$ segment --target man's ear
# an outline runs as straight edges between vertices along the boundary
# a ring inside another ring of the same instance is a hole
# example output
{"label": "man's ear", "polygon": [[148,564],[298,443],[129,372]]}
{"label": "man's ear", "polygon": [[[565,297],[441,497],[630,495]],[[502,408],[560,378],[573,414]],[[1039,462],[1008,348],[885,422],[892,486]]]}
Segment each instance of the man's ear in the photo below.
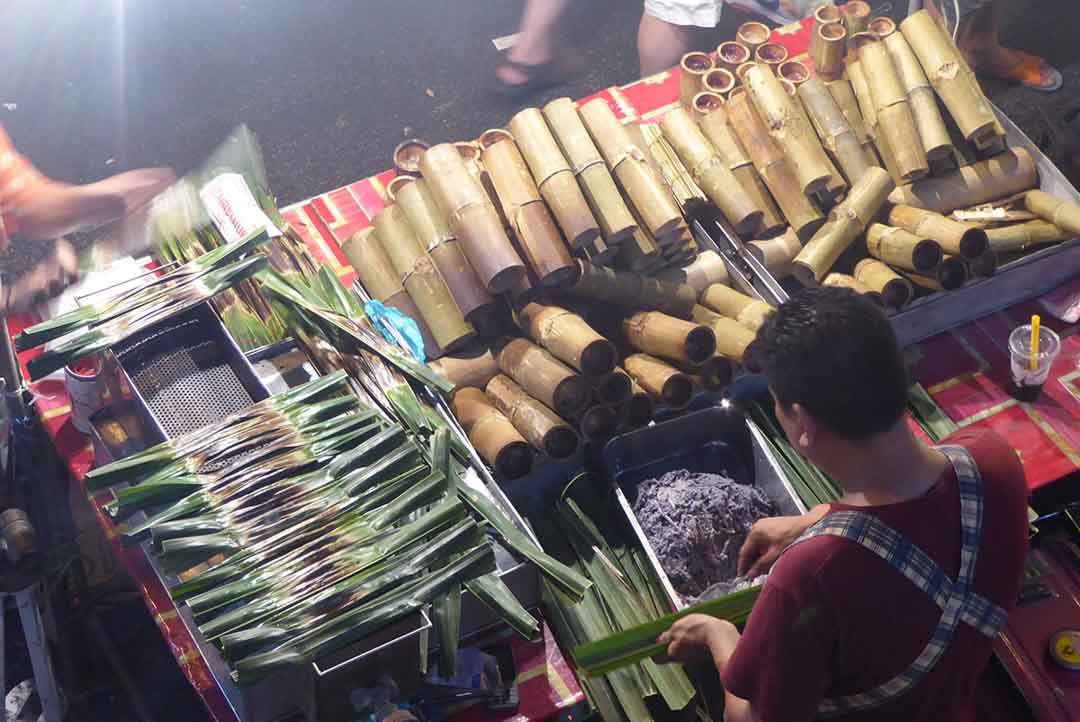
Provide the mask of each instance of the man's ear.
{"label": "man's ear", "polygon": [[798,403],[793,403],[791,409],[791,416],[796,421],[799,435],[796,441],[800,450],[804,453],[813,447],[817,440],[819,428],[817,420],[803,407]]}

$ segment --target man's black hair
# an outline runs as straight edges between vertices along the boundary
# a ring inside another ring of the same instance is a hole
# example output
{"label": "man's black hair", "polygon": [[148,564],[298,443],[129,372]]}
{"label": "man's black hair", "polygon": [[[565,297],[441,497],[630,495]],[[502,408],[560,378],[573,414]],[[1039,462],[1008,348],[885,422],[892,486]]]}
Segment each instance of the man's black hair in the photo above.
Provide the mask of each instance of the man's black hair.
{"label": "man's black hair", "polygon": [[851,439],[863,439],[888,430],[901,418],[905,410],[908,376],[898,342],[884,313],[876,304],[848,288],[821,287],[803,291],[784,304],[768,317],[748,351],[748,364],[763,372],[777,400],[786,408],[797,402],[840,436]]}

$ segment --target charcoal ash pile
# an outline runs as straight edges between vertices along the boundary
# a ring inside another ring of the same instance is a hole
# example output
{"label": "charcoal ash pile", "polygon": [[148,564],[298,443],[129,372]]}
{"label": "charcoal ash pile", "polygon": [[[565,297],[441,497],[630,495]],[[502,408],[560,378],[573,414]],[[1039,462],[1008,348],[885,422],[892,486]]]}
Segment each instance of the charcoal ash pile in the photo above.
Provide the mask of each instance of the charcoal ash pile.
{"label": "charcoal ash pile", "polygon": [[674,588],[688,603],[718,596],[750,582],[736,580],[738,555],[754,521],[777,513],[774,503],[757,488],[717,474],[691,472],[685,469],[669,472],[657,479],[651,479],[640,483],[633,510]]}

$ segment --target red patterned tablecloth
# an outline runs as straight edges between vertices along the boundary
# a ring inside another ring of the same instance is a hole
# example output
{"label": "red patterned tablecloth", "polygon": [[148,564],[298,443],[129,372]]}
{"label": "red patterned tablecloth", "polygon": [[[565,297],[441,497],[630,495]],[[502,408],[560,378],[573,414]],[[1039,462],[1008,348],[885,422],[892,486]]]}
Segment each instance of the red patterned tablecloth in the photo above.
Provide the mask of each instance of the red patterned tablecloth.
{"label": "red patterned tablecloth", "polygon": [[[962,426],[990,427],[1010,441],[1021,454],[1030,487],[1035,489],[1080,469],[1080,328],[1044,318],[1045,324],[1062,334],[1064,347],[1041,398],[1034,404],[1021,403],[1008,396],[1009,369],[1005,343],[1010,329],[1026,320],[1038,307],[1034,301],[1009,308],[918,344],[915,374],[951,418]],[[329,265],[347,285],[356,278],[337,243],[366,226],[387,201],[385,187],[395,173],[387,171],[285,208],[284,217],[300,232],[317,263]],[[111,521],[94,499],[92,508],[114,551],[138,587],[183,672],[204,701],[212,717],[220,722],[236,719],[172,603],[140,550],[122,548]],[[521,709],[509,718],[516,722],[544,719],[583,700],[582,692],[545,624],[543,637],[535,642],[512,641],[522,694]],[[89,440],[70,424],[70,401],[62,382],[47,380],[34,385],[39,415],[79,483],[94,461]],[[678,69],[621,86],[605,89],[588,98],[603,97],[619,117],[647,122],[657,119],[674,103],[678,93]],[[772,39],[787,46],[792,56],[804,59],[809,39],[808,26],[798,24],[777,29]],[[490,712],[474,707],[460,712],[462,722],[491,719]],[[9,320],[13,335],[23,326],[18,318]],[[1072,283],[1080,291],[1080,279]]]}

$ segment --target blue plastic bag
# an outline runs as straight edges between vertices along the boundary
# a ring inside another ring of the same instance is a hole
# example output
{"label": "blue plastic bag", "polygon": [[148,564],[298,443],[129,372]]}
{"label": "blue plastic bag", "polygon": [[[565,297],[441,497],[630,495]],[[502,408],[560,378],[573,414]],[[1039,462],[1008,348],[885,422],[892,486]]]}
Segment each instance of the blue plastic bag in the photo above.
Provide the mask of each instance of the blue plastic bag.
{"label": "blue plastic bag", "polygon": [[422,363],[426,360],[423,340],[417,323],[412,319],[395,308],[386,306],[378,301],[370,300],[364,303],[364,312],[388,342],[398,345],[398,336],[402,337],[412,354]]}

